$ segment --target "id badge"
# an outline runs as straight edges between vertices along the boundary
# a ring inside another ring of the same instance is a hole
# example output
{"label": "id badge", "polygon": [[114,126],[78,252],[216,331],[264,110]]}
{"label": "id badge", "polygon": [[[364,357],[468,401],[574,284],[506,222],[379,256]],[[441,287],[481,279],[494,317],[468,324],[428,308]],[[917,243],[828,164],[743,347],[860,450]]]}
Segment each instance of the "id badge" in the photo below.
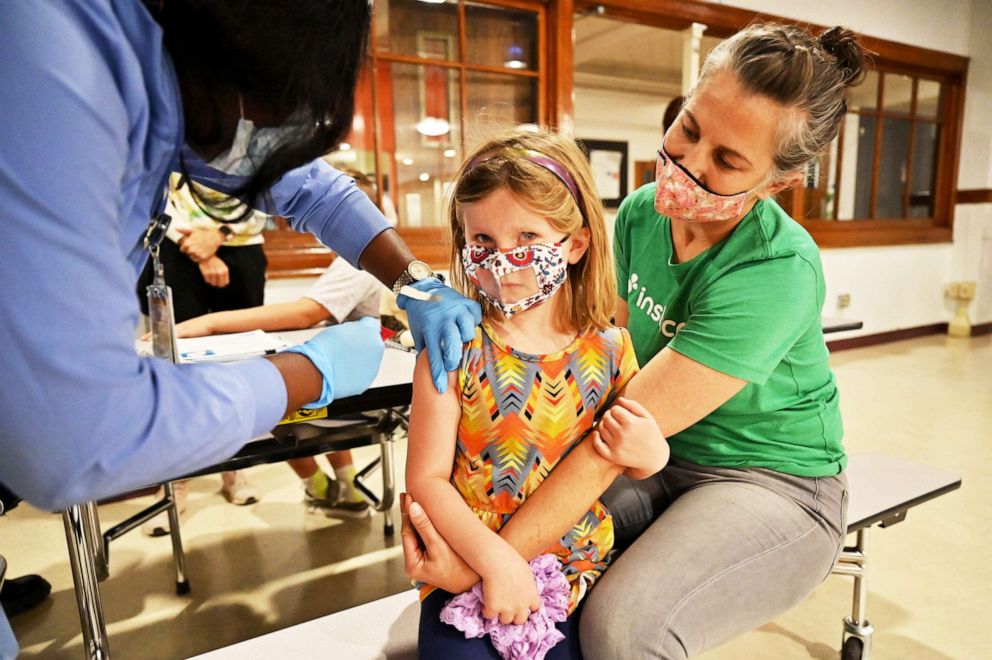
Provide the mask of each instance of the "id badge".
{"label": "id badge", "polygon": [[147,287],[148,306],[152,337],[152,351],[154,356],[168,360],[174,363],[179,363],[179,356],[176,341],[172,295],[171,288],[162,283],[153,283]]}

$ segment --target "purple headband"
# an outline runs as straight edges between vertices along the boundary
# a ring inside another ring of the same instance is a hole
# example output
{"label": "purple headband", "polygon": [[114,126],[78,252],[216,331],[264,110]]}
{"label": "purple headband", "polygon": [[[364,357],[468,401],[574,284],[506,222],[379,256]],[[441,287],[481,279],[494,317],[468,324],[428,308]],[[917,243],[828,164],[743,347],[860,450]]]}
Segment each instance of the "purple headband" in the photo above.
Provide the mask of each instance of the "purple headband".
{"label": "purple headband", "polygon": [[485,153],[473,159],[465,170],[466,175],[482,163],[503,156],[516,156],[533,163],[544,168],[556,176],[569,190],[581,211],[581,202],[577,187],[572,177],[564,166],[552,158],[537,151],[518,147],[508,147]]}

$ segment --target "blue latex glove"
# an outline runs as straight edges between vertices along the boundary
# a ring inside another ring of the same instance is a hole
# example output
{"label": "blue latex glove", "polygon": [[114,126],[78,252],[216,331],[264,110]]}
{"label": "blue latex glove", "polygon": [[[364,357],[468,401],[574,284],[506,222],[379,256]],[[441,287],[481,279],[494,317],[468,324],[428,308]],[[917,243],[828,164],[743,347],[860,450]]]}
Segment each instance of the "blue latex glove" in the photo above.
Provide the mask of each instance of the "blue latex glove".
{"label": "blue latex glove", "polygon": [[480,304],[459,294],[436,278],[430,278],[411,284],[414,289],[432,294],[430,301],[420,301],[401,294],[397,299],[398,306],[407,312],[417,352],[427,347],[431,372],[437,391],[445,394],[447,387],[447,372],[457,369],[461,360],[463,344],[473,339],[476,328],[482,321]]}
{"label": "blue latex glove", "polygon": [[299,353],[309,358],[322,374],[324,380],[320,399],[303,407],[313,409],[326,406],[336,399],[360,394],[370,386],[378,373],[384,349],[379,323],[375,318],[367,317],[359,321],[335,325],[320,332],[302,344],[288,348],[285,352]]}

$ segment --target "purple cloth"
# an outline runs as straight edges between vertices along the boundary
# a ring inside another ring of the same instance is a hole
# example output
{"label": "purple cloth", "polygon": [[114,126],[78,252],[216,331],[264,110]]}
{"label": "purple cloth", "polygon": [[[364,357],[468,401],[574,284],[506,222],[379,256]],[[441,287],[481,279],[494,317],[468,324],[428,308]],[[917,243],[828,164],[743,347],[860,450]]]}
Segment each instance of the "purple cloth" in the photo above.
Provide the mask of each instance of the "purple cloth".
{"label": "purple cloth", "polygon": [[483,601],[482,583],[478,584],[469,591],[454,597],[446,604],[440,615],[441,621],[453,626],[464,633],[466,638],[480,638],[488,634],[494,647],[504,660],[543,660],[548,651],[565,637],[554,625],[567,619],[570,586],[556,557],[545,553],[530,562],[542,607],[538,612],[532,612],[524,624],[501,624],[497,618],[487,619],[482,615]]}

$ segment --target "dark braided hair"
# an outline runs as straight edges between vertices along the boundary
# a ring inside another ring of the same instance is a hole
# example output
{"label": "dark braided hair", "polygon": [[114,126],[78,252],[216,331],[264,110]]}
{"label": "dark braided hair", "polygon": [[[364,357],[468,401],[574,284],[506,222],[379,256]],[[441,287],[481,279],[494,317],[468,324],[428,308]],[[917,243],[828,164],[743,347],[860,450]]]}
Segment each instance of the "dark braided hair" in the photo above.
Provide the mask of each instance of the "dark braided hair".
{"label": "dark braided hair", "polygon": [[[219,140],[223,124],[222,100],[240,96],[292,119],[296,129],[262,161],[235,196],[256,207],[261,197],[286,172],[311,161],[335,149],[351,131],[357,81],[366,58],[371,16],[370,0],[165,0],[152,9],[163,28],[165,45],[172,58],[181,84],[196,92],[186,99],[187,112],[199,113],[197,125],[206,128],[198,135],[188,135],[191,143],[210,143]],[[234,199],[231,206],[237,207],[241,201]]]}

